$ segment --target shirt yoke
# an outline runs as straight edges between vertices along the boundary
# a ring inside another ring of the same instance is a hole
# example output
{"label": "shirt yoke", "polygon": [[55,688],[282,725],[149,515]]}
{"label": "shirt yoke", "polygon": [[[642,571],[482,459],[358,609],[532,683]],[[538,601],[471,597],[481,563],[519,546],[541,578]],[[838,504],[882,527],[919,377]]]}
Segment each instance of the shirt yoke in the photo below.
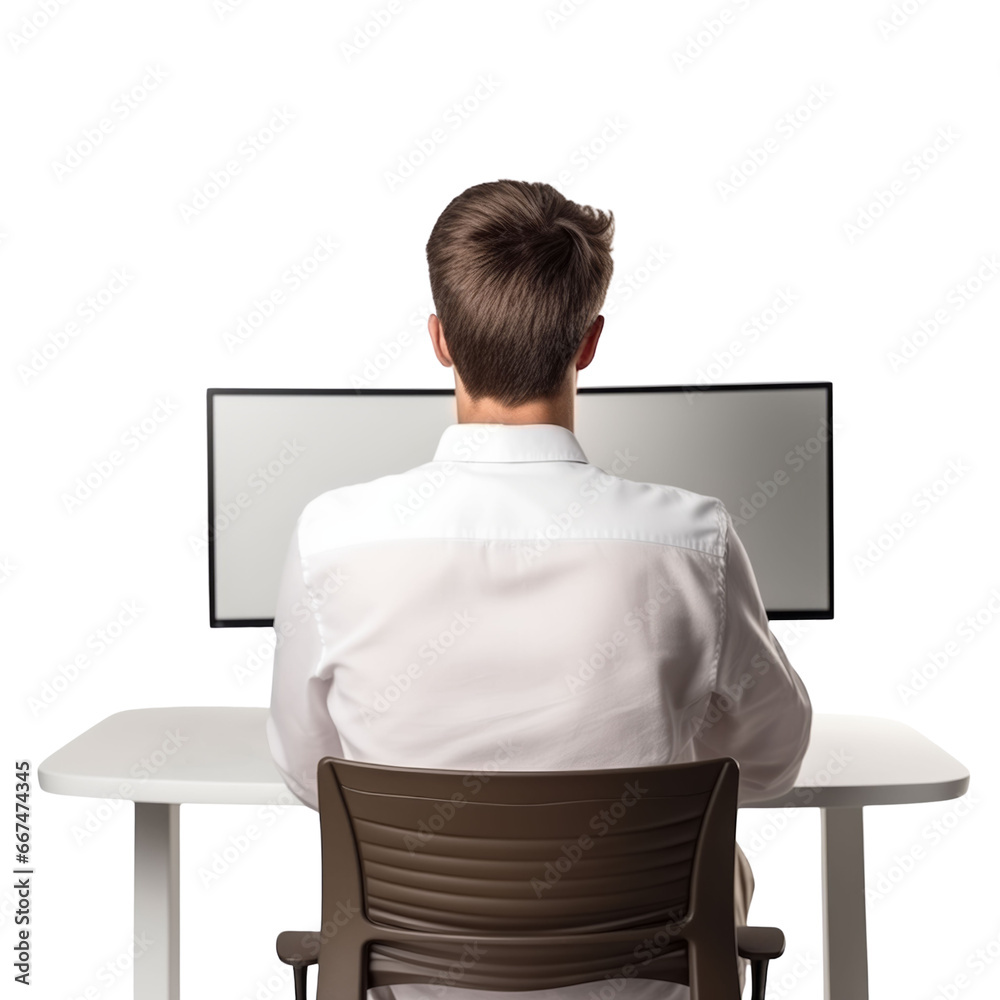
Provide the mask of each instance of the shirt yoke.
{"label": "shirt yoke", "polygon": [[637,482],[613,475],[589,463],[566,461],[490,463],[432,461],[404,472],[327,491],[308,502],[299,519],[299,543],[303,555],[351,546],[412,540],[463,539],[483,541],[615,539],[689,549],[716,557],[725,556],[725,508],[719,499],[672,486]]}

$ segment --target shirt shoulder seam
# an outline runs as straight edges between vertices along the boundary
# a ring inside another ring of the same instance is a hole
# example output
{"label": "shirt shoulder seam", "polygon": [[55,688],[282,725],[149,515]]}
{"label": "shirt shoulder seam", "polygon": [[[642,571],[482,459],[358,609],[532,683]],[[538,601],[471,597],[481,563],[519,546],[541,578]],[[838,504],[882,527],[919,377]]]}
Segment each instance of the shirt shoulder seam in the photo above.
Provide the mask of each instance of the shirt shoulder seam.
{"label": "shirt shoulder seam", "polygon": [[[541,540],[530,536],[480,536],[454,534],[456,535],[438,535],[391,537],[382,536],[362,541],[340,543],[316,551],[325,553],[352,549],[370,545],[395,545],[410,542],[428,542],[461,541],[472,542],[531,543]],[[631,537],[619,534],[599,535],[595,533],[544,540],[552,543],[582,541],[614,541],[633,542],[664,547],[685,549],[718,559],[723,559],[726,552],[675,541],[644,537]]]}
{"label": "shirt shoulder seam", "polygon": [[722,542],[722,557],[718,566],[717,595],[717,613],[719,622],[715,652],[711,672],[711,687],[714,691],[717,686],[721,656],[728,624],[727,606],[728,602],[728,593],[727,589],[729,557],[729,519],[725,515],[724,504],[720,500],[716,506],[716,515],[719,532]]}
{"label": "shirt shoulder seam", "polygon": [[312,619],[315,625],[321,648],[325,648],[326,642],[324,634],[322,617],[316,603],[310,581],[310,574],[308,568],[306,555],[302,551],[299,529],[301,518],[297,521],[294,533],[294,541],[298,555],[301,577],[306,593],[306,599]]}

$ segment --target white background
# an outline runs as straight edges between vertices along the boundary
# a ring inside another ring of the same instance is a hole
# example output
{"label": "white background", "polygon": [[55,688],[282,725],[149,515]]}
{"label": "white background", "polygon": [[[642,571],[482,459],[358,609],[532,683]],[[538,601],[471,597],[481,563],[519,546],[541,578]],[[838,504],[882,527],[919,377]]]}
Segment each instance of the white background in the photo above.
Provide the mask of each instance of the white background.
{"label": "white background", "polygon": [[[996,366],[998,233],[997,5],[984,0],[705,3],[585,2],[554,18],[557,0],[403,2],[363,49],[345,50],[376,8],[368,2],[70,2],[64,6],[8,0],[0,18],[3,482],[0,528],[0,607],[5,635],[4,760],[43,758],[112,712],[148,705],[267,705],[272,631],[207,628],[205,389],[209,386],[347,386],[394,341],[404,347],[369,385],[451,386],[451,374],[434,360],[424,326],[431,302],[423,247],[438,213],[466,186],[500,178],[550,181],[572,199],[616,213],[615,274],[597,357],[582,385],[827,379],[835,383],[836,620],[774,625],[818,710],[886,716],[914,725],[972,769],[965,800],[865,810],[872,997],[996,997],[1000,985],[996,858],[996,709],[1000,590],[996,535]],[[261,818],[257,807],[182,807],[182,992],[186,997],[291,997],[290,979],[272,951],[276,932],[318,923],[318,827],[312,811],[281,808],[256,843],[213,882],[203,878],[213,859]],[[34,994],[49,998],[130,997],[132,805],[51,795],[34,788]],[[818,814],[742,813],[739,834],[757,874],[751,921],[783,926],[789,948],[772,969],[770,998],[822,996]],[[339,249],[243,341],[224,340],[323,236]],[[45,689],[130,600],[143,610],[120,638],[47,703]],[[795,304],[753,341],[742,331],[784,289]],[[117,447],[125,458],[81,503],[66,498]],[[918,692],[902,690],[949,641],[957,652]],[[404,178],[390,177],[438,127],[445,138]],[[11,942],[10,890],[0,890],[5,955]],[[88,323],[86,299],[119,289]],[[149,431],[133,450],[121,438],[146,418]],[[233,159],[241,168],[220,191],[211,181]],[[278,133],[261,132],[279,109],[292,120]],[[89,153],[86,138],[105,118],[109,127]],[[920,333],[940,309],[937,334]],[[206,207],[184,216],[200,191]],[[252,160],[244,141],[262,137]]]}

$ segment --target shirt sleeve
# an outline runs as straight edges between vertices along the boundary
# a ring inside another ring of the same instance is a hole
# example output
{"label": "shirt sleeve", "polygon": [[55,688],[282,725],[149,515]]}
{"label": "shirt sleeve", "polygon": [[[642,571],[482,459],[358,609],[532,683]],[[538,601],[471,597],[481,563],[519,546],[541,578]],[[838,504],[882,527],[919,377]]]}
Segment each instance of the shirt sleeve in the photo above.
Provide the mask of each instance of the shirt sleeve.
{"label": "shirt sleeve", "polygon": [[318,809],[316,772],[319,760],[326,756],[343,756],[341,740],[328,711],[328,700],[333,676],[325,667],[315,596],[310,593],[299,545],[299,533],[297,524],[290,542],[281,577],[274,621],[276,644],[274,658],[270,709],[266,724],[266,734],[270,752],[278,770],[290,790],[309,807]]}
{"label": "shirt sleeve", "polygon": [[745,548],[736,533],[729,512],[720,504],[726,542],[722,580],[722,620],[716,676],[707,710],[693,741],[697,759],[724,756],[734,757],[740,765],[739,804],[775,798],[792,789],[809,742],[813,710],[803,682],[789,662],[777,638],[771,633],[765,610]]}

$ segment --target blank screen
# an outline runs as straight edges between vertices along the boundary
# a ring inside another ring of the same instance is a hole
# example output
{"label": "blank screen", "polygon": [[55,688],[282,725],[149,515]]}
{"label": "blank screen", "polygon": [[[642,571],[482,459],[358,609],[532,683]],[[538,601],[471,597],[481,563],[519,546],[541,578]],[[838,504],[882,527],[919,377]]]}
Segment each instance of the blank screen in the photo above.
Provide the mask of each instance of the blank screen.
{"label": "blank screen", "polygon": [[[831,383],[809,383],[578,389],[574,431],[590,463],[625,478],[677,487],[721,499],[729,511],[752,564],[769,618],[832,618],[832,500]],[[309,500],[330,489],[400,472],[432,460],[442,431],[457,419],[452,390],[326,390],[208,389],[210,625],[214,626],[271,625],[281,570],[295,521]]]}

